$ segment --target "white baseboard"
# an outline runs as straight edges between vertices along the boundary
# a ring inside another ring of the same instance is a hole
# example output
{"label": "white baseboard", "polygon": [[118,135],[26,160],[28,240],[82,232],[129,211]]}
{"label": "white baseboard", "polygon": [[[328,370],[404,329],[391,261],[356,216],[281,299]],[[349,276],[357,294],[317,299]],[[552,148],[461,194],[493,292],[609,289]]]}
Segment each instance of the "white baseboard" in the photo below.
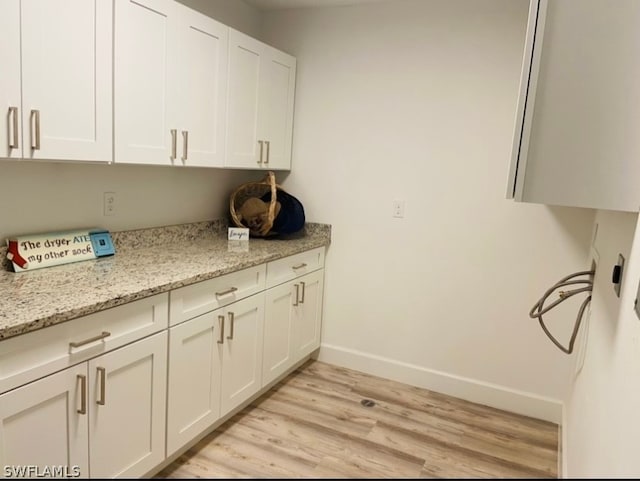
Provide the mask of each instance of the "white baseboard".
{"label": "white baseboard", "polygon": [[321,361],[360,371],[369,374],[389,379],[496,408],[559,424],[562,422],[563,410],[563,405],[561,401],[543,397],[533,394],[429,369],[419,366],[354,350],[326,344],[322,344],[317,359]]}
{"label": "white baseboard", "polygon": [[568,468],[566,446],[567,448],[567,437],[566,420],[567,422],[566,413],[566,405],[563,405],[562,414],[562,421],[560,427],[561,436],[558,455],[559,460],[558,477],[563,479],[568,478],[567,469]]}

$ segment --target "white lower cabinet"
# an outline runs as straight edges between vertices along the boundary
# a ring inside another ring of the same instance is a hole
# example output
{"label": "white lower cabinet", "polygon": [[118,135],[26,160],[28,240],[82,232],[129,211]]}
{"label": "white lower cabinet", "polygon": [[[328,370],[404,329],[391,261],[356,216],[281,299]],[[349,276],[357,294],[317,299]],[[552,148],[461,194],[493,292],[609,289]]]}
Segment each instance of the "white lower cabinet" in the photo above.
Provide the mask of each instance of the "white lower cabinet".
{"label": "white lower cabinet", "polygon": [[263,390],[319,347],[324,273],[324,247],[302,253],[96,313],[0,342],[0,362],[0,477],[35,476],[43,474],[59,477],[78,475],[84,478],[142,477],[150,473],[178,451]]}
{"label": "white lower cabinet", "polygon": [[214,423],[220,416],[220,396],[221,350],[218,343],[221,326],[216,315],[225,309],[220,309],[199,316],[169,329],[169,369],[167,427],[167,455],[170,456],[198,434]]}
{"label": "white lower cabinet", "polygon": [[170,328],[169,355],[169,376],[167,430],[167,456],[172,454],[231,410],[260,390],[262,386],[262,342],[264,315],[264,293],[260,293],[202,315]]}
{"label": "white lower cabinet", "polygon": [[324,270],[319,270],[267,290],[266,295],[264,342],[263,365],[263,383],[267,384],[281,376],[299,361],[319,347],[320,343],[320,335]]}
{"label": "white lower cabinet", "polygon": [[221,333],[222,345],[221,415],[225,415],[235,407],[259,391],[262,386],[262,363],[264,316],[264,292],[230,305],[226,308],[228,327]]}
{"label": "white lower cabinet", "polygon": [[3,468],[0,477],[35,477],[35,473],[18,474],[20,468],[36,465],[40,471],[47,466],[77,466],[81,477],[88,477],[88,422],[86,413],[82,414],[83,399],[86,412],[86,394],[87,363],[85,362],[6,393],[0,396],[0,464]]}
{"label": "white lower cabinet", "polygon": [[299,279],[300,288],[301,294],[296,318],[293,324],[293,354],[296,362],[317,349],[320,345],[320,335],[321,325],[324,270],[320,270],[304,276]]}
{"label": "white lower cabinet", "polygon": [[294,364],[292,335],[294,319],[296,315],[294,282],[289,282],[267,290],[266,294],[263,363],[263,379],[266,385],[285,372]]}
{"label": "white lower cabinet", "polygon": [[92,478],[138,477],[143,475],[165,459],[165,429],[167,366],[167,331],[155,335],[89,361],[89,417],[90,474]]}
{"label": "white lower cabinet", "polygon": [[81,477],[101,478],[142,476],[164,459],[167,332],[162,332],[28,384],[0,396],[0,464],[18,469],[22,466],[38,466],[39,473],[58,466],[66,467],[71,475],[77,468]]}

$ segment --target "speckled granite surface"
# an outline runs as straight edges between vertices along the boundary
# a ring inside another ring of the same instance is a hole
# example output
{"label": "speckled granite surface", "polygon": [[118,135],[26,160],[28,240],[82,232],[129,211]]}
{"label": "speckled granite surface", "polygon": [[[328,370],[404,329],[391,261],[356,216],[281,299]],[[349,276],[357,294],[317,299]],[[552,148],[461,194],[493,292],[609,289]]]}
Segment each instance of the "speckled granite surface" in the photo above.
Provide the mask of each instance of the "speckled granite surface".
{"label": "speckled granite surface", "polygon": [[[330,245],[331,229],[330,225],[308,223],[300,233],[285,237],[269,239],[250,239],[248,252],[233,252],[226,238],[226,223],[216,221],[116,233],[112,233],[116,249],[116,256],[17,273],[9,272],[5,269],[0,271],[0,340],[25,333],[146,297],[315,248]],[[2,247],[0,254],[4,259],[6,248]]]}

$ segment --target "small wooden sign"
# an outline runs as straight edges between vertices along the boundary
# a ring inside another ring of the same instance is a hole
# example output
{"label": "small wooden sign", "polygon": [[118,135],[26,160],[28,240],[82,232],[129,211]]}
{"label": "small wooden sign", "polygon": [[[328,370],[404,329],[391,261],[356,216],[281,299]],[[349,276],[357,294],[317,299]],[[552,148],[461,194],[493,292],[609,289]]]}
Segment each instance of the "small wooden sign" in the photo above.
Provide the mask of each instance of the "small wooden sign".
{"label": "small wooden sign", "polygon": [[97,258],[116,254],[109,231],[101,229],[90,229],[55,233],[30,235],[7,239],[7,258],[12,262],[15,272],[19,272]]}

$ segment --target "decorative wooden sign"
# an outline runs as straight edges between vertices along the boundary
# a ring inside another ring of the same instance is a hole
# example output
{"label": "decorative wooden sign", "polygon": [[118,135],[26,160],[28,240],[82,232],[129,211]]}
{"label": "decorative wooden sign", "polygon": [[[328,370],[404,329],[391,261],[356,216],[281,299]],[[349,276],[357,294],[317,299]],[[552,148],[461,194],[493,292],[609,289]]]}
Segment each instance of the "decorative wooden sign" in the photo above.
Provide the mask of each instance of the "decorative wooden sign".
{"label": "decorative wooden sign", "polygon": [[101,229],[91,229],[56,233],[30,235],[7,239],[7,257],[13,264],[15,272],[19,272],[97,258],[116,254],[109,231]]}

